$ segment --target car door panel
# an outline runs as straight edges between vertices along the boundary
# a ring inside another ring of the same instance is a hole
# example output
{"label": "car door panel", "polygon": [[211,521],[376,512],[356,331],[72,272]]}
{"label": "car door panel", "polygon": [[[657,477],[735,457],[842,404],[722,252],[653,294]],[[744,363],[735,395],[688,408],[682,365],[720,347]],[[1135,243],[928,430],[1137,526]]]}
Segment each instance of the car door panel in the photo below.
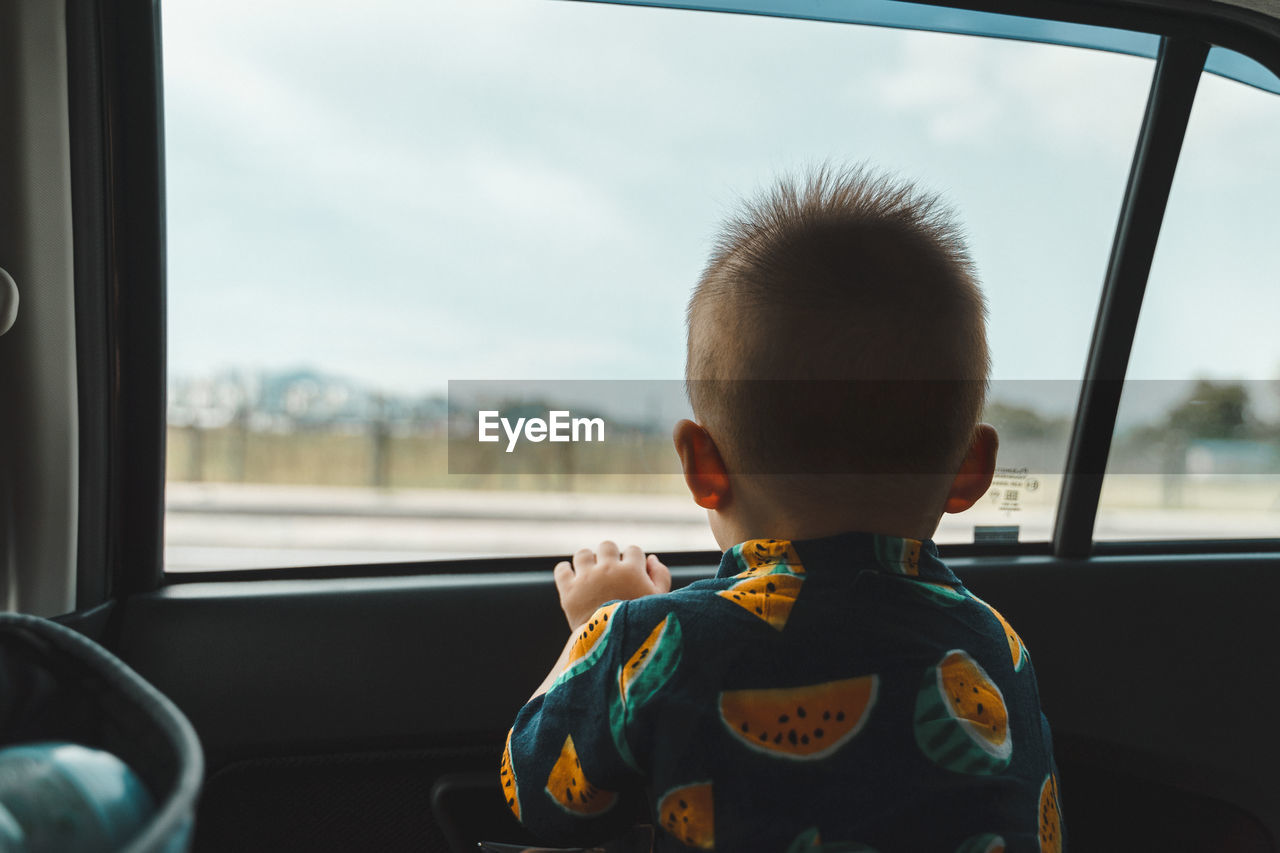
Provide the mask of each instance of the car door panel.
{"label": "car door panel", "polygon": [[[209,757],[210,783],[197,837],[224,841],[256,821],[260,838],[286,843],[290,827],[313,824],[308,810],[320,808],[336,849],[375,829],[410,845],[444,831],[430,813],[432,785],[458,773],[493,776],[495,786],[453,796],[453,808],[491,817],[498,832],[516,832],[501,813],[496,774],[503,736],[515,713],[555,658],[567,634],[549,572],[383,578],[176,584],[129,600],[119,615],[119,648],[124,658],[178,703],[197,727]],[[1257,655],[1280,641],[1268,593],[1280,592],[1274,555],[1238,554],[1214,557],[1139,555],[1064,561],[1047,556],[951,559],[962,580],[1016,625],[1032,656],[1055,737],[1068,827],[1077,850],[1134,849],[1124,845],[1164,839],[1162,849],[1190,849],[1196,831],[1244,839],[1222,849],[1267,850],[1279,824],[1280,783],[1240,768],[1265,767],[1280,758],[1280,741],[1257,737],[1267,731],[1275,681]],[[705,564],[675,569],[678,584],[713,573]],[[378,806],[356,807],[365,791],[378,791]]]}

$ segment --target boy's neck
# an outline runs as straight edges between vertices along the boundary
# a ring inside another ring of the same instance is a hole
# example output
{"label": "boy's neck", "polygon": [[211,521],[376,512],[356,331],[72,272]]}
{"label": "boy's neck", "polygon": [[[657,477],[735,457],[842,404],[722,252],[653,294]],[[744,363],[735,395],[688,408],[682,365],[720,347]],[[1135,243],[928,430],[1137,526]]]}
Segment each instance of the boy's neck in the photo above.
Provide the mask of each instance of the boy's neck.
{"label": "boy's neck", "polygon": [[750,539],[782,539],[801,541],[857,531],[920,540],[932,539],[944,510],[947,482],[938,477],[879,476],[804,479],[762,476],[746,477],[733,477],[724,502],[708,514],[714,536],[723,550]]}
{"label": "boy's neck", "polygon": [[933,537],[938,522],[938,517],[913,519],[894,518],[882,513],[850,511],[829,517],[795,518],[785,513],[757,518],[738,518],[734,513],[713,511],[711,527],[718,543],[723,550],[746,541],[758,539],[780,539],[795,541],[818,539],[850,532],[874,533],[924,541]]}

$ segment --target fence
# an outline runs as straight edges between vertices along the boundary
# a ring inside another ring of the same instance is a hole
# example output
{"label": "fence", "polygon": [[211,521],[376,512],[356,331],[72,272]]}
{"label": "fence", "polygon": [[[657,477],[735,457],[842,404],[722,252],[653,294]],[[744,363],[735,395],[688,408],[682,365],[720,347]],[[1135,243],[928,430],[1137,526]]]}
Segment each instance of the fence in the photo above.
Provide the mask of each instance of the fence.
{"label": "fence", "polygon": [[671,458],[670,474],[592,473],[588,455],[576,459],[574,444],[555,445],[555,450],[563,459],[549,471],[545,464],[505,474],[449,474],[449,453],[469,452],[455,444],[451,450],[444,434],[398,434],[382,426],[361,431],[308,429],[285,432],[257,431],[236,425],[214,428],[170,426],[167,431],[167,477],[170,481],[418,488],[657,493],[679,494],[685,490],[670,439],[637,434],[613,445],[613,451],[640,459]]}

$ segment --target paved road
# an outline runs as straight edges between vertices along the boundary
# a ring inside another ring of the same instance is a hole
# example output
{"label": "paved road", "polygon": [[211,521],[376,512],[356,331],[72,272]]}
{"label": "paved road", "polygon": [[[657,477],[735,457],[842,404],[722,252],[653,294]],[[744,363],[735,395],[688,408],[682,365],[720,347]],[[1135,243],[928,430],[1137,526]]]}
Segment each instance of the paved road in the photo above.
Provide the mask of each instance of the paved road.
{"label": "paved road", "polygon": [[[681,495],[599,495],[528,492],[404,491],[384,492],[368,489],[174,483],[167,486],[166,565],[170,572],[409,561],[529,554],[563,555],[606,538],[659,551],[716,549],[702,510]],[[1096,531],[1099,539],[1156,538],[1280,537],[1280,510],[1250,512],[1194,510],[1118,509],[1101,513]],[[1052,528],[1052,496],[1010,513],[984,503],[962,516],[946,516],[936,537],[939,542],[971,542],[974,524],[1018,524],[1022,541],[1048,540]]]}
{"label": "paved road", "polygon": [[717,548],[707,526],[705,513],[686,497],[667,495],[591,495],[527,492],[412,491],[392,492],[358,489],[224,485],[169,484],[167,498],[166,567],[174,571],[405,561],[505,555],[564,554],[607,537],[653,549],[700,550]]}

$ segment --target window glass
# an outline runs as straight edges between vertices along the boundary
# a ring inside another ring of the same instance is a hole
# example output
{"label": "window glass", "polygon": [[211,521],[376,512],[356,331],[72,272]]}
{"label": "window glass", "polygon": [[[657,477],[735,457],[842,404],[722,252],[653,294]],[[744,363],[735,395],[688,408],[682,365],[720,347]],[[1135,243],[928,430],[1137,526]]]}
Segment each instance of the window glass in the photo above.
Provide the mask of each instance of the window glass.
{"label": "window glass", "polygon": [[1206,74],[1200,81],[1139,321],[1096,526],[1098,539],[1251,538],[1280,536],[1280,341],[1275,322],[1280,315],[1280,276],[1277,272],[1275,199],[1280,197],[1280,174],[1274,155],[1280,140],[1280,96]]}
{"label": "window glass", "polygon": [[[166,563],[174,571],[511,554],[560,554],[608,536],[658,551],[715,547],[703,516],[674,474],[565,470],[498,477],[450,471],[446,444],[449,380],[680,380],[684,368],[683,311],[716,225],[741,196],[808,164],[868,162],[939,190],[960,212],[988,298],[995,374],[989,418],[1004,432],[999,486],[971,512],[944,519],[939,541],[973,541],[976,526],[1018,526],[1021,539],[1048,539],[1071,416],[1122,192],[1154,64],[1148,59],[1049,45],[829,23],[597,4],[512,2],[167,2],[164,15],[169,292],[169,411]],[[635,424],[635,444],[666,453],[672,416]],[[581,330],[607,333],[608,347],[583,347]]]}

